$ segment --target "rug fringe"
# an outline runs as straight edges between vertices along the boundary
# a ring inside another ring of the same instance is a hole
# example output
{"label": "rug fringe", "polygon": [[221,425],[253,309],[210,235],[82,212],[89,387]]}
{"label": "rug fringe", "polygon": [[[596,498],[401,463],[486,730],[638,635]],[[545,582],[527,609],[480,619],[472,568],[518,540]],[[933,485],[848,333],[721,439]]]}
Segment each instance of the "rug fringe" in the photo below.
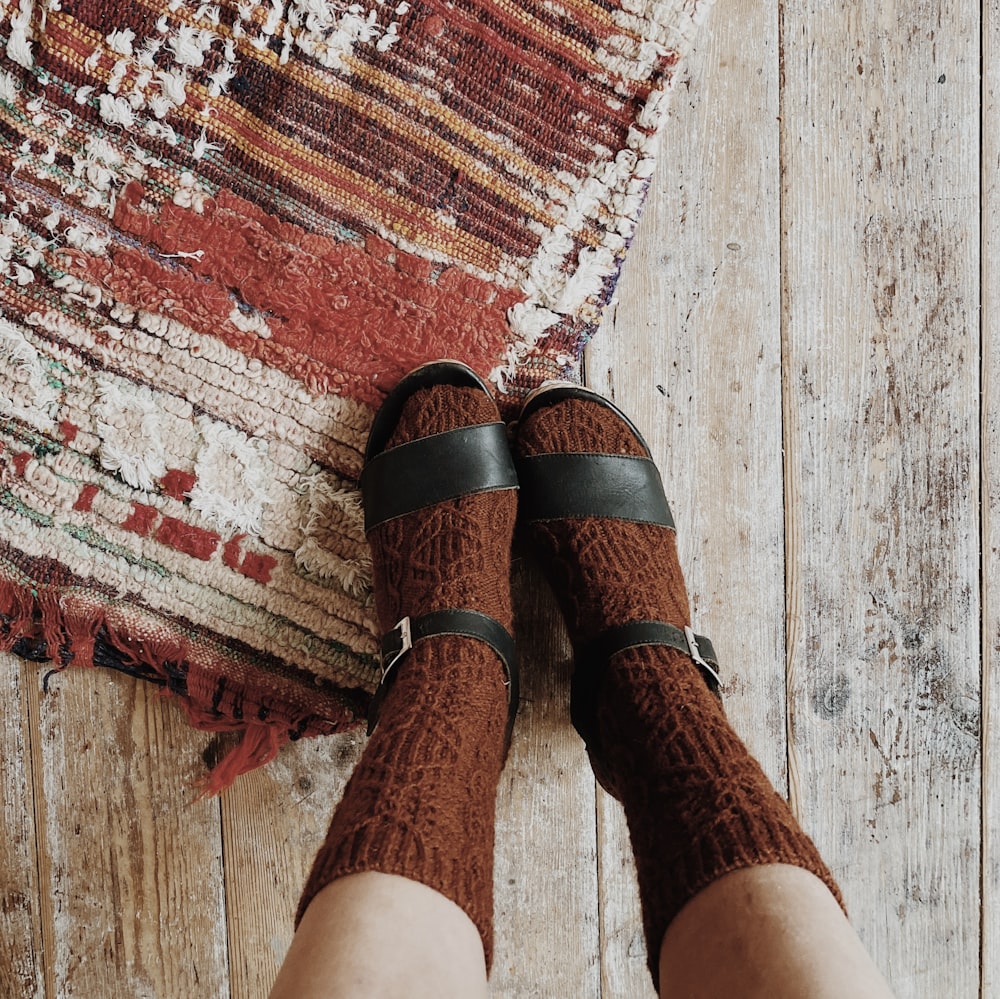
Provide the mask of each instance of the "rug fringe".
{"label": "rug fringe", "polygon": [[[192,727],[205,732],[241,732],[242,740],[208,771],[204,778],[195,782],[196,800],[221,794],[240,776],[274,761],[282,747],[294,738],[333,731],[313,716],[304,714],[298,718],[276,713],[273,721],[244,721],[242,689],[222,698],[217,707],[207,708],[176,688],[181,664],[189,662],[189,643],[162,636],[132,637],[114,626],[97,600],[77,600],[55,588],[42,588],[33,583],[0,577],[0,651],[11,652],[20,640],[45,641],[45,655],[59,673],[68,667],[93,668],[103,664],[94,661],[98,639],[116,652],[122,671],[162,683],[161,697],[172,700],[183,709]],[[358,705],[347,705],[358,718]],[[261,709],[265,715],[274,709]]]}
{"label": "rug fringe", "polygon": [[208,773],[204,779],[194,784],[198,791],[195,801],[220,794],[234,783],[237,777],[263,766],[275,759],[281,749],[289,740],[287,732],[281,732],[274,727],[262,724],[250,724],[245,727],[241,741],[220,760]]}

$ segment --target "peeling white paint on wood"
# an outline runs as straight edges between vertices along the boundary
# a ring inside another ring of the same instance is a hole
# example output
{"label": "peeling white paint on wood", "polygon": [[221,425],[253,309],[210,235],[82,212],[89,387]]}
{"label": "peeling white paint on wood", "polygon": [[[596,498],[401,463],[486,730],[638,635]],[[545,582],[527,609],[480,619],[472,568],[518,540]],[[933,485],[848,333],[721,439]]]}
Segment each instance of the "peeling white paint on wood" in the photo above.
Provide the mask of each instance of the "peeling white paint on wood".
{"label": "peeling white paint on wood", "polygon": [[786,3],[783,16],[782,229],[789,620],[789,728],[793,799],[840,880],[859,931],[900,996],[945,994],[966,999],[979,995],[980,732],[979,313],[979,4],[966,0],[888,6],[865,0],[854,4]]}
{"label": "peeling white paint on wood", "polygon": [[1000,409],[997,402],[1000,391],[1000,266],[996,263],[1000,252],[1000,0],[982,4],[983,71],[982,194],[982,271],[983,391],[981,396],[983,464],[983,600],[982,667],[984,671],[982,725],[982,852],[983,862],[982,895],[982,998],[1000,994],[1000,762],[1000,561]]}

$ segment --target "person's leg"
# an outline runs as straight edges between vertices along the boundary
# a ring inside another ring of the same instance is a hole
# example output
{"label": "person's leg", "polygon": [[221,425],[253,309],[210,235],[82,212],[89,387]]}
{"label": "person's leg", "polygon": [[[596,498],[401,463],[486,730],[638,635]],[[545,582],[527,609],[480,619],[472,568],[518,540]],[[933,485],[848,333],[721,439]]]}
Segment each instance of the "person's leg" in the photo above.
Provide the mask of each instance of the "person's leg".
{"label": "person's leg", "polygon": [[745,999],[891,999],[892,993],[826,885],[803,868],[784,865],[765,865],[736,870],[711,883],[686,904],[667,928],[659,953],[661,999],[714,999],[720,996],[738,996]]}
{"label": "person's leg", "polygon": [[327,999],[344,996],[378,999],[460,997],[486,997],[487,975],[480,933],[466,913],[446,896],[418,882],[395,875],[367,872],[342,877],[320,890],[305,911],[270,995],[271,999]]}
{"label": "person's leg", "polygon": [[[531,521],[529,534],[559,597],[575,651],[573,720],[585,738],[598,780],[624,804],[636,861],[651,974],[659,987],[661,943],[683,913],[680,929],[693,925],[705,935],[698,954],[706,972],[729,951],[719,946],[718,927],[698,919],[703,908],[719,919],[718,907],[708,905],[719,894],[734,907],[727,916],[729,931],[750,933],[750,922],[784,904],[810,919],[818,910],[807,904],[811,895],[791,892],[771,874],[750,876],[756,906],[738,905],[728,892],[743,888],[745,877],[730,873],[772,865],[793,865],[824,895],[823,905],[840,913],[839,890],[815,848],[726,719],[721,704],[689,653],[666,644],[620,644],[622,625],[663,621],[677,637],[690,625],[687,595],[677,557],[675,536],[664,501],[648,503],[658,514],[643,521],[633,497],[663,498],[658,476],[651,476],[644,445],[617,413],[591,398],[571,398],[556,391],[527,406],[516,436],[523,507]],[[609,465],[627,466],[620,489],[610,490],[581,478],[561,498],[536,494],[555,489],[539,455],[571,453],[625,456],[602,466],[590,461],[594,475],[607,474]],[[664,970],[684,972],[683,957],[667,935]],[[811,948],[819,938],[798,934],[794,939]],[[787,947],[773,950],[771,968],[787,954]],[[774,944],[773,934],[757,941],[767,948]],[[805,959],[808,968],[819,953],[814,950]]]}
{"label": "person's leg", "polygon": [[[506,750],[508,691],[502,660],[488,643],[462,634],[437,634],[416,641],[395,667],[393,682],[383,685],[378,724],[334,814],[325,842],[317,856],[299,907],[298,930],[272,997],[402,994],[394,986],[403,978],[411,995],[418,979],[436,996],[483,994],[492,950],[492,896],[495,797]],[[516,496],[512,488],[492,488],[369,525],[378,618],[387,633],[406,615],[415,625],[440,611],[460,610],[488,616],[509,633],[512,623],[509,571]],[[420,390],[407,401],[386,453],[409,441],[446,434],[454,428],[493,423],[499,418],[492,400],[479,389],[447,385]],[[434,478],[433,465],[422,465],[421,486]],[[320,991],[303,993],[303,982],[312,982]],[[358,976],[365,980],[365,991],[358,992]]]}

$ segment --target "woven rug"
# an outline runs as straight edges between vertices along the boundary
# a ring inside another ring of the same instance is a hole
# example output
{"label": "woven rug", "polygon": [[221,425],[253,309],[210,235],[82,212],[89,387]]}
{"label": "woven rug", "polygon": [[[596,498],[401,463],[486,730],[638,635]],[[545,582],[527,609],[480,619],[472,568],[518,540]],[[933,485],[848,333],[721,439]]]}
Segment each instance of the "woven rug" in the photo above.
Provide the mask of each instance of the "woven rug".
{"label": "woven rug", "polygon": [[575,377],[584,345],[601,319],[638,218],[674,74],[706,9],[704,0],[292,0],[204,3],[183,0],[1,0],[0,25],[0,646],[55,666],[104,664],[153,680],[175,695],[199,728],[243,731],[243,742],[211,777],[212,790],[271,758],[285,740],[339,730],[362,717],[378,674],[369,560],[356,485],[367,430],[380,399],[405,372],[426,359],[457,357],[492,379],[507,417],[527,390],[546,376]]}

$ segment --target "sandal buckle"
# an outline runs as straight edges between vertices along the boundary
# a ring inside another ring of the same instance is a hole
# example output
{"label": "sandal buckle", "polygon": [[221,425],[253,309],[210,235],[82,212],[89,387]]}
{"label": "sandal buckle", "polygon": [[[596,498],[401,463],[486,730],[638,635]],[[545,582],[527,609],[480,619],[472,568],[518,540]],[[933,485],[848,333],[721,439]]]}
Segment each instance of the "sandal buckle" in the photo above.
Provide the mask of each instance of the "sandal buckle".
{"label": "sandal buckle", "polygon": [[384,684],[397,663],[413,646],[411,620],[409,616],[405,616],[396,624],[394,628],[383,636],[381,661],[382,671],[381,683]]}
{"label": "sandal buckle", "polygon": [[684,626],[684,633],[688,648],[688,654],[694,663],[702,670],[713,678],[717,684],[721,687],[721,679],[717,671],[701,656],[694,630],[689,626]]}

